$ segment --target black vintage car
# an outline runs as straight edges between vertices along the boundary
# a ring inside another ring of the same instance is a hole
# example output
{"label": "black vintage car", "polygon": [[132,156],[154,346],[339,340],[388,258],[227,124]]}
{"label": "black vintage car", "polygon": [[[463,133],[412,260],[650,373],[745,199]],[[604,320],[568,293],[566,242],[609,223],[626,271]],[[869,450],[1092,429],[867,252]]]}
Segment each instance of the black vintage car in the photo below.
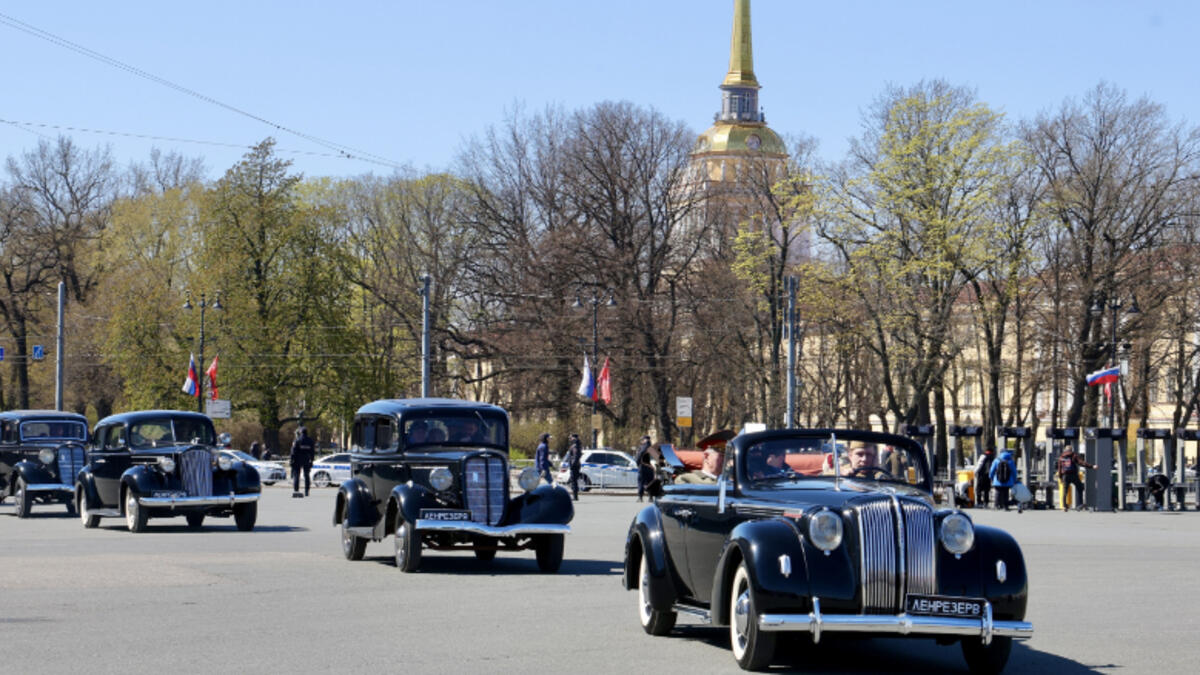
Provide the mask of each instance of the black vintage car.
{"label": "black vintage car", "polygon": [[75,478],[84,465],[88,435],[86,418],[78,414],[47,410],[25,410],[0,413],[0,502],[10,496],[14,498],[16,515],[20,518],[30,517],[34,503],[55,503],[65,505],[68,512],[73,514],[75,506],[72,497]]}
{"label": "black vintage car", "polygon": [[518,483],[524,493],[511,497],[508,451],[508,415],[501,407],[459,400],[426,398],[376,401],[357,410],[351,441],[351,478],[339,487],[332,522],[340,526],[343,552],[348,560],[361,560],[367,543],[393,535],[396,567],[407,573],[419,569],[423,547],[441,550],[472,550],[481,561],[493,560],[497,552],[534,548],[538,567],[544,572],[556,572],[560,566],[573,509],[570,496],[562,487],[539,485],[539,476],[531,466],[520,473]]}
{"label": "black vintage car", "polygon": [[729,443],[720,477],[712,484],[676,483],[665,487],[663,495],[636,515],[627,536],[624,587],[638,590],[639,615],[644,631],[658,636],[670,632],[680,611],[718,626],[729,626],[733,654],[741,667],[754,671],[771,663],[777,638],[801,632],[814,643],[827,633],[936,638],[941,643],[959,642],[972,672],[999,672],[1007,662],[1013,639],[1032,636],[1032,625],[1024,621],[1028,588],[1023,554],[1014,539],[1002,530],[974,525],[968,516],[956,510],[935,508],[930,476],[920,445],[910,439],[890,434],[845,430],[772,430],[739,435]]}
{"label": "black vintage car", "polygon": [[86,467],[80,474],[75,486],[74,499],[84,527],[95,528],[101,517],[124,517],[130,532],[144,532],[149,518],[184,516],[190,528],[199,529],[206,516],[221,517],[233,516],[238,530],[249,531],[254,527],[261,490],[259,473],[251,466],[221,453],[211,419],[199,413],[178,411],[154,410],[123,413],[103,418],[96,425]]}

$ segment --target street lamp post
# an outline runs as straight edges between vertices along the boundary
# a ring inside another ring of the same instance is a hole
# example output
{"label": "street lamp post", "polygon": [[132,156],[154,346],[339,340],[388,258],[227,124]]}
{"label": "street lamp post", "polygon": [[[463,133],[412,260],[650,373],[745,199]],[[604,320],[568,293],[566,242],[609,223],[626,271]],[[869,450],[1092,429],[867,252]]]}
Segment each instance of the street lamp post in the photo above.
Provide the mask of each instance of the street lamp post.
{"label": "street lamp post", "polygon": [[[615,308],[616,304],[612,290],[593,288],[591,292],[591,297],[585,302],[591,306],[592,314],[592,368],[598,368],[598,309],[602,301],[606,307]],[[597,412],[598,393],[593,395],[591,404],[592,442],[591,447],[597,447],[599,429],[594,422]],[[575,301],[571,304],[573,309],[582,309],[585,303],[577,293]]]}
{"label": "street lamp post", "polygon": [[[1118,312],[1123,306],[1120,299],[1115,296],[1108,301],[1107,306],[1111,313],[1109,363],[1109,367],[1114,367],[1118,365],[1117,356],[1117,342]],[[1110,429],[1115,427],[1115,406],[1114,401],[1120,390],[1120,380],[1118,380],[1118,392],[1108,400],[1108,425]],[[1092,314],[1098,316],[1102,313],[1103,309],[1099,300],[1094,300],[1090,310]],[[1137,314],[1141,312],[1134,297],[1129,307],[1126,311],[1127,314]],[[1126,375],[1127,363],[1121,363],[1121,377]]]}
{"label": "street lamp post", "polygon": [[[206,295],[202,292],[198,303],[200,319],[199,338],[198,343],[199,363],[198,368],[204,368],[205,321],[205,315],[206,309],[209,304],[206,299]],[[202,373],[197,373],[198,387],[197,412],[203,412],[204,400],[204,378]],[[218,293],[210,305],[215,310],[223,310]],[[184,310],[191,311],[193,307],[189,293],[183,306]]]}

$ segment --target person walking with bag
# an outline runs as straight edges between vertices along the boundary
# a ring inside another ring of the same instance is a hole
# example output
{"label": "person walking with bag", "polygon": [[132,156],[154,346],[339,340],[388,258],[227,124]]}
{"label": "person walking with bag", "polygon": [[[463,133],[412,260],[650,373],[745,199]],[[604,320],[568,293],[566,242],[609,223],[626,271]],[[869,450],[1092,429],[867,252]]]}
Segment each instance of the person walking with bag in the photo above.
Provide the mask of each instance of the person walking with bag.
{"label": "person walking with bag", "polygon": [[996,508],[1007,511],[1009,506],[1009,494],[1010,490],[1016,482],[1016,468],[1012,451],[1005,449],[1000,453],[998,458],[993,462],[989,472],[989,478],[992,486],[996,491]]}
{"label": "person walking with bag", "polygon": [[535,451],[535,470],[545,479],[548,484],[552,484],[553,480],[551,472],[551,465],[549,455],[549,447],[548,443],[551,437],[550,433],[542,433],[539,438],[539,443]]}
{"label": "person walking with bag", "polygon": [[569,480],[574,501],[578,501],[578,489],[581,470],[582,448],[581,442],[578,434],[572,433],[569,437],[565,460],[568,464],[569,468]]}

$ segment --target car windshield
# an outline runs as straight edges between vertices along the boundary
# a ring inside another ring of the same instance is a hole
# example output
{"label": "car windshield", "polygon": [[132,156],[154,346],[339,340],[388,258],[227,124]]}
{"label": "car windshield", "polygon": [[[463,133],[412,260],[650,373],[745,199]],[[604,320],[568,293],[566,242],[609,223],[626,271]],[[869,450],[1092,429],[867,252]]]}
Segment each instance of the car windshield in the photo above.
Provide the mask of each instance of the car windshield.
{"label": "car windshield", "polygon": [[70,440],[81,441],[86,440],[87,434],[86,425],[76,420],[38,420],[22,422],[20,426],[21,439],[25,441]]}
{"label": "car windshield", "polygon": [[[745,476],[755,485],[802,481],[810,478],[831,477],[835,474],[833,448],[829,441],[813,438],[768,439],[749,446],[743,451]],[[846,479],[855,480],[923,485],[925,481],[924,464],[910,453],[914,451],[908,446],[859,441],[837,441],[837,474]]]}
{"label": "car windshield", "polygon": [[442,410],[419,413],[405,419],[403,423],[405,446],[409,448],[425,445],[481,445],[507,447],[507,416],[490,411],[477,411],[467,410],[450,412]]}
{"label": "car windshield", "polygon": [[130,430],[130,448],[135,449],[150,449],[184,443],[210,445],[215,445],[215,433],[212,426],[203,419],[190,418],[155,418],[134,423]]}

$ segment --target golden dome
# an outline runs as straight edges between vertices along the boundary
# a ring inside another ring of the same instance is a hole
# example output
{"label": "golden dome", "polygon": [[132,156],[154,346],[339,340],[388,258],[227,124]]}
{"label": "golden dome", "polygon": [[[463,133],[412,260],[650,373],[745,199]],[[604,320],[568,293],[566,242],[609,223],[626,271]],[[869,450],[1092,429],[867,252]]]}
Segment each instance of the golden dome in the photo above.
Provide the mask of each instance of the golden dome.
{"label": "golden dome", "polygon": [[729,154],[760,155],[787,157],[786,145],[776,133],[764,124],[734,124],[718,122],[699,136],[693,151],[693,155],[712,154]]}

